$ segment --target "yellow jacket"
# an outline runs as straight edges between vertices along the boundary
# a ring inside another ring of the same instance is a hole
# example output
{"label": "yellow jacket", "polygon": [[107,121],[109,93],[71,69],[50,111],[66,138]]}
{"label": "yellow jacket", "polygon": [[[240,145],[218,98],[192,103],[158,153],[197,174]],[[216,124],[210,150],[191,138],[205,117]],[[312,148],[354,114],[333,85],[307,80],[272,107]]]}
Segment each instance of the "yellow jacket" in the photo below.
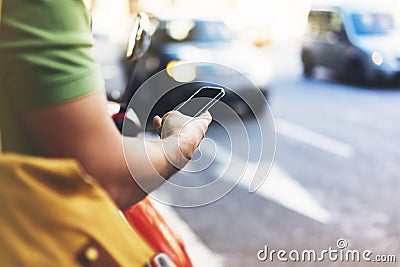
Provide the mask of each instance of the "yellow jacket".
{"label": "yellow jacket", "polygon": [[86,174],[74,160],[67,160],[49,159],[11,154],[0,155],[0,257],[2,266],[36,266],[40,267],[53,266],[138,266],[143,267],[155,253],[141,237],[131,228],[115,205],[104,190],[98,185],[94,179]]}

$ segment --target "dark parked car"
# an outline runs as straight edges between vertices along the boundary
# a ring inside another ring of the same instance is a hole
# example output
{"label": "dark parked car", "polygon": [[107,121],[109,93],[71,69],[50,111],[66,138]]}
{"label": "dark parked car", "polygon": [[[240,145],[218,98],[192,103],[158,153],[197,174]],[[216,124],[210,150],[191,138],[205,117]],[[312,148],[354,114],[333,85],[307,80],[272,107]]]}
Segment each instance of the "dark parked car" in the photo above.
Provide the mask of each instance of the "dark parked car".
{"label": "dark parked car", "polygon": [[400,39],[399,28],[392,13],[380,5],[372,5],[365,1],[360,2],[348,1],[321,1],[322,4],[315,4],[310,11],[308,18],[308,30],[303,42],[301,56],[305,76],[311,76],[315,67],[322,66],[328,67],[335,71],[340,77],[353,82],[369,83],[385,81],[396,81],[400,76]]}
{"label": "dark parked car", "polygon": [[152,114],[162,114],[177,105],[188,97],[201,86],[206,84],[219,85],[225,88],[227,93],[223,100],[240,115],[246,115],[250,113],[249,105],[256,112],[262,111],[265,107],[265,100],[272,75],[271,70],[261,49],[249,44],[236,40],[231,31],[224,22],[217,20],[169,20],[153,19],[152,23],[154,28],[150,49],[142,59],[137,63],[135,79],[128,89],[131,97],[141,85],[152,76],[158,72],[166,69],[166,79],[173,80],[179,84],[177,88],[164,95],[162,88],[168,81],[156,86],[152,85],[146,91],[147,98],[142,101],[148,103],[149,99],[153,99],[163,95],[153,109]]}

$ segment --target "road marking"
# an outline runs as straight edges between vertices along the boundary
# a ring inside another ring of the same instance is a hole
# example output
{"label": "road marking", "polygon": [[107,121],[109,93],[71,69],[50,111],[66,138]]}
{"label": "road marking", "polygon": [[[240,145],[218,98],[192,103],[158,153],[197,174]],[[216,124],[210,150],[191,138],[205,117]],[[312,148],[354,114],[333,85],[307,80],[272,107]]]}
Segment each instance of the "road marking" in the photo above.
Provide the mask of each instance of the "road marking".
{"label": "road marking", "polygon": [[278,166],[275,163],[266,181],[256,192],[256,193],[272,200],[291,210],[315,220],[321,223],[328,223],[330,220],[330,215],[312,196],[301,184],[292,178]]}
{"label": "road marking", "polygon": [[348,158],[352,156],[354,152],[354,150],[352,146],[348,144],[338,141],[329,137],[305,128],[290,122],[283,119],[275,119],[276,129],[278,133],[310,145],[320,149],[331,153],[336,155]]}
{"label": "road marking", "polygon": [[[329,212],[323,208],[301,184],[291,177],[276,164],[274,164],[264,184],[256,191],[254,193],[263,197],[271,200],[291,210],[321,223],[328,223],[331,216]],[[215,177],[221,177],[235,183],[240,178],[233,174],[239,174],[243,172],[243,169],[238,169],[246,165],[245,159],[243,159],[235,155],[232,155],[221,146],[217,144],[217,155],[215,160],[217,167],[212,169]],[[249,161],[245,171],[238,185],[244,188],[248,189],[251,182],[259,167],[257,163]],[[203,148],[203,154],[209,156],[207,153],[208,150]],[[232,169],[227,170],[225,169],[229,163]],[[260,162],[260,164],[271,164],[268,162]]]}

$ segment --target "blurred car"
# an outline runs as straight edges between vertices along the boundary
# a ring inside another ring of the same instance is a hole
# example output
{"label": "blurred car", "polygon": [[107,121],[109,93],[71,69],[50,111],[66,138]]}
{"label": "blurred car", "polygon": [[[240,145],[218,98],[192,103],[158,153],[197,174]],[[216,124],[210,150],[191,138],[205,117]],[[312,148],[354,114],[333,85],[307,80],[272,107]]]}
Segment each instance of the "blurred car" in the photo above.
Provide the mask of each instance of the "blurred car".
{"label": "blurred car", "polygon": [[324,66],[332,69],[341,77],[352,82],[370,83],[388,81],[398,81],[400,77],[400,39],[399,28],[396,24],[394,14],[379,5],[370,5],[365,1],[360,2],[348,1],[323,1],[322,4],[316,4],[312,7],[308,17],[308,29],[302,45],[301,57],[305,76],[312,76],[315,66]]}
{"label": "blurred car", "polygon": [[[265,103],[272,75],[272,69],[266,61],[265,56],[262,49],[235,39],[230,29],[223,21],[217,20],[189,19],[153,19],[154,32],[149,50],[143,58],[137,63],[134,81],[127,90],[131,97],[145,80],[165,69],[170,79],[183,82],[182,86],[168,93],[157,103],[153,113],[161,114],[171,109],[188,97],[201,86],[210,83],[228,88],[226,96],[222,100],[235,110],[240,115],[245,115],[249,113],[249,105],[257,112],[261,112],[265,107]],[[173,69],[186,64],[187,68],[182,72],[187,76],[183,78]],[[152,91],[153,95],[162,94],[156,89],[150,87],[147,91]],[[241,96],[246,96],[246,101],[242,101]],[[260,100],[260,95],[265,98]]]}

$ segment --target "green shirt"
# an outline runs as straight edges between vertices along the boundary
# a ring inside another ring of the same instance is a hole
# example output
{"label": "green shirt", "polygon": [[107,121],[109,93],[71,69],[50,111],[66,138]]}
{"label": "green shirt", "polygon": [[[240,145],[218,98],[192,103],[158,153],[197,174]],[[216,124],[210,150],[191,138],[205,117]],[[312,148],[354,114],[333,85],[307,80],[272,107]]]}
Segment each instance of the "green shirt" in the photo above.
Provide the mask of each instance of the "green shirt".
{"label": "green shirt", "polygon": [[91,52],[93,41],[90,25],[91,21],[89,13],[82,0],[3,0],[0,24],[0,127],[3,151],[9,151],[23,153],[33,153],[20,120],[21,112],[34,108],[68,102],[94,91],[103,85],[98,66]]}

